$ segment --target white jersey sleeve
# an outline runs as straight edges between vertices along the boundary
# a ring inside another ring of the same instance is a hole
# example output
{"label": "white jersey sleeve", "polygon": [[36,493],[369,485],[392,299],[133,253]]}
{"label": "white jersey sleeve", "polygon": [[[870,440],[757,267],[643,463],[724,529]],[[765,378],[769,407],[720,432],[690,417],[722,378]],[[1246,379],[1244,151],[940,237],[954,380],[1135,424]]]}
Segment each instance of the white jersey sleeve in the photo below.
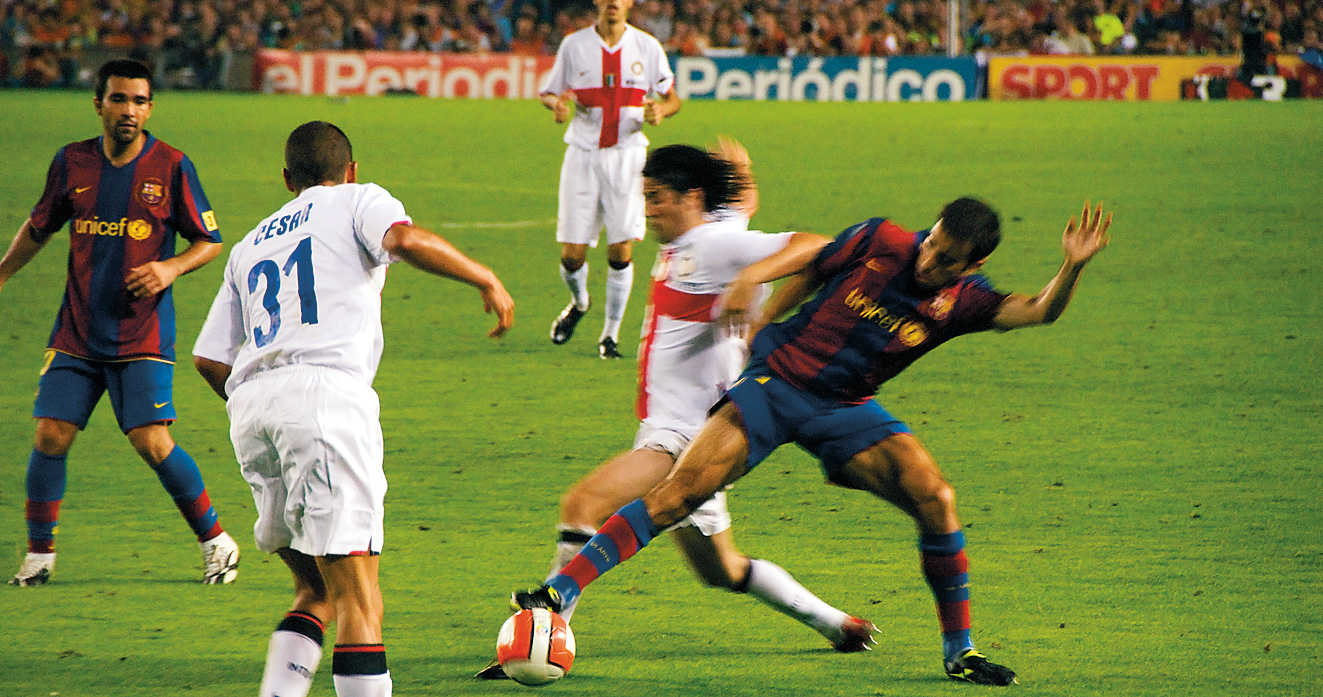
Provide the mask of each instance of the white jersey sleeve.
{"label": "white jersey sleeve", "polygon": [[201,331],[196,341],[193,355],[233,366],[244,337],[243,311],[239,294],[232,274],[233,254],[227,261],[221,285],[209,311]]}
{"label": "white jersey sleeve", "polygon": [[400,223],[412,225],[412,221],[405,211],[403,204],[378,185],[369,183],[362,186],[354,214],[354,233],[368,256],[380,264],[388,264],[398,261],[383,248],[382,241],[386,232],[394,225]]}
{"label": "white jersey sleeve", "polygon": [[232,248],[223,284],[193,351],[196,355],[232,365],[227,393],[260,371],[295,365],[334,368],[370,385],[375,374],[383,344],[380,317],[380,297],[390,256],[381,244],[385,233],[394,223],[412,224],[401,203],[380,187],[369,183],[311,187],[267,218]]}
{"label": "white jersey sleeve", "polygon": [[648,55],[649,66],[648,73],[651,80],[651,91],[659,97],[669,93],[674,85],[675,77],[664,49],[658,40],[645,32],[640,31],[644,38],[640,41],[647,46],[645,50]]}
{"label": "white jersey sleeve", "polygon": [[568,41],[562,41],[557,51],[553,66],[540,89],[540,94],[562,94],[569,86],[566,77],[568,68],[567,63],[570,59],[572,48]]}

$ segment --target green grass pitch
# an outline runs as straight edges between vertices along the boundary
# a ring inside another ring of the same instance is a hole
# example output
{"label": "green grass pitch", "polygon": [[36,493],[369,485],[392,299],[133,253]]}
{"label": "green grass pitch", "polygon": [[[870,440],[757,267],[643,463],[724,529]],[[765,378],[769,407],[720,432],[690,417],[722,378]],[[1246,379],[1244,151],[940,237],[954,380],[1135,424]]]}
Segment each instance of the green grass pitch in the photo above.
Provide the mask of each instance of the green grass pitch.
{"label": "green grass pitch", "polygon": [[[948,199],[972,192],[1002,210],[1005,242],[985,269],[1001,289],[1035,292],[1058,268],[1060,231],[1088,198],[1116,209],[1112,246],[1086,271],[1074,304],[1055,327],[953,341],[883,388],[880,400],[914,427],[955,485],[969,536],[975,641],[1021,674],[1020,693],[1044,695],[1318,695],[1323,580],[1323,353],[1323,103],[984,103],[841,105],[695,102],[650,135],[654,143],[707,143],[726,132],[749,146],[763,197],[757,227],[834,233],[873,214],[921,229]],[[517,325],[504,341],[490,342],[476,292],[402,266],[391,272],[384,296],[386,351],[377,377],[391,486],[382,570],[389,660],[398,695],[512,695],[525,688],[470,680],[491,655],[509,589],[540,581],[550,554],[558,495],[575,479],[631,442],[635,362],[596,359],[597,309],[571,344],[553,347],[546,328],[564,302],[553,235],[562,131],[538,104],[381,98],[352,100],[160,93],[149,129],[192,156],[229,243],[288,198],[279,179],[284,136],[297,124],[320,117],[340,124],[353,139],[362,177],[388,187],[415,217],[497,271],[517,301]],[[224,267],[220,261],[178,282],[177,440],[198,459],[221,519],[246,551],[236,585],[202,587],[197,549],[169,499],[117,430],[105,400],[71,453],[56,576],[44,589],[0,589],[0,695],[12,696],[253,695],[271,630],[290,601],[288,572],[252,547],[253,506],[229,447],[225,412],[186,359]],[[828,601],[882,627],[880,646],[865,655],[835,655],[816,634],[746,598],[699,588],[665,539],[593,586],[575,619],[580,655],[570,678],[542,690],[545,695],[945,695],[995,689],[956,685],[942,678],[935,611],[919,572],[912,527],[901,514],[863,494],[824,486],[815,462],[785,447],[733,491],[736,538],[747,553],[777,561]],[[0,294],[0,574],[13,573],[25,548],[23,480],[34,425],[29,418],[42,352],[63,288],[68,235],[62,234]],[[89,94],[5,92],[0,229],[6,243],[37,199],[56,148],[100,132]],[[637,282],[622,344],[632,356],[655,242],[637,247]],[[600,249],[589,257],[598,294],[606,266]],[[311,694],[334,694],[326,661]]]}

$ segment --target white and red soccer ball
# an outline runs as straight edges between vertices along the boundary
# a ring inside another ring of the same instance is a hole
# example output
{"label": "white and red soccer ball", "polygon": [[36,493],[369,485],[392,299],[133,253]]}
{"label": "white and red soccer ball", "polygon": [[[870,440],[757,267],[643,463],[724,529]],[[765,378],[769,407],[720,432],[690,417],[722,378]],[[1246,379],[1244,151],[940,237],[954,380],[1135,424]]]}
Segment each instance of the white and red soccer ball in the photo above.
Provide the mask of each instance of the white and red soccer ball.
{"label": "white and red soccer ball", "polygon": [[497,659],[507,676],[519,683],[532,686],[546,684],[558,680],[569,671],[575,656],[575,640],[567,622],[560,615],[543,608],[521,610],[506,621],[500,630],[497,641]]}

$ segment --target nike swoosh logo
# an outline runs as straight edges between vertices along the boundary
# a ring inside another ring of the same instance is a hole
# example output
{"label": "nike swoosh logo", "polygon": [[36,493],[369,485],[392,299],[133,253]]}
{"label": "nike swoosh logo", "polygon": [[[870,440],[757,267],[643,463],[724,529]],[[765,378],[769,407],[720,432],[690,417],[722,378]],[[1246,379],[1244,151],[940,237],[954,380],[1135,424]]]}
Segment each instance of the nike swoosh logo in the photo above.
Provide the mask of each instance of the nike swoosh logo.
{"label": "nike swoosh logo", "polygon": [[83,187],[77,188],[75,190],[75,194],[80,194],[86,191],[92,187],[88,186],[85,186],[87,187]]}
{"label": "nike swoosh logo", "polygon": [[163,407],[169,404],[170,403],[168,400],[167,402],[161,403],[154,403],[154,408],[158,409]]}

